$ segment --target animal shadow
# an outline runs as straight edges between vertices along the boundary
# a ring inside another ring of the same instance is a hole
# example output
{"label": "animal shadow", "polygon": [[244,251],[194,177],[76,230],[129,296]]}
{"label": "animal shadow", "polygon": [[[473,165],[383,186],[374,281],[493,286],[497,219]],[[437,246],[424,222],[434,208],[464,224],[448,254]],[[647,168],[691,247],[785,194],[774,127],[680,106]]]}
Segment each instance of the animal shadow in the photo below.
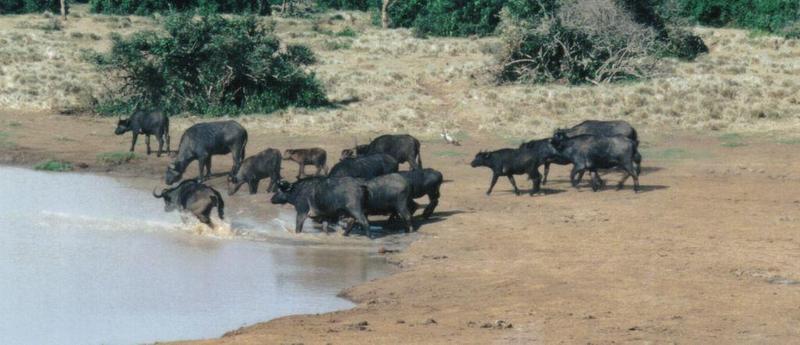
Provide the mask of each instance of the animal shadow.
{"label": "animal shadow", "polygon": [[[372,239],[377,239],[393,235],[404,234],[404,227],[402,221],[396,220],[389,220],[387,217],[379,220],[370,220],[370,234]],[[464,213],[469,213],[468,211],[458,210],[450,210],[448,211],[437,211],[432,214],[430,218],[426,219],[422,218],[421,211],[418,211],[412,219],[412,223],[415,229],[415,232],[420,230],[423,226],[440,222],[447,220],[451,216]],[[366,232],[361,227],[355,226],[349,236],[357,235],[366,236]]]}

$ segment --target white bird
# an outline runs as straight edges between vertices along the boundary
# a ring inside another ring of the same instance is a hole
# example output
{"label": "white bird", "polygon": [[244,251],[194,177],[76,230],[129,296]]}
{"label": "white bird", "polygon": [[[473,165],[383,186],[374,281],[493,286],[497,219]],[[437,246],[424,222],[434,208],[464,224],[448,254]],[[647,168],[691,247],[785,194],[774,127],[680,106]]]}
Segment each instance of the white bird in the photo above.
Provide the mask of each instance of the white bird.
{"label": "white bird", "polygon": [[449,144],[451,144],[456,146],[460,146],[461,145],[460,143],[457,139],[450,135],[446,129],[443,129],[442,133],[439,135]]}

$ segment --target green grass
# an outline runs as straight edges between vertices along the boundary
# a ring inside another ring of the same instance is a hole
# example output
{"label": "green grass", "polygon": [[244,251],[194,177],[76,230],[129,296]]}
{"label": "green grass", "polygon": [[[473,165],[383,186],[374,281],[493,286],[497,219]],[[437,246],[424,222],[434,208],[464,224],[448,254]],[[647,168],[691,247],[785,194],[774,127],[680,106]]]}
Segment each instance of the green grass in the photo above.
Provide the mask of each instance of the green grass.
{"label": "green grass", "polygon": [[451,150],[442,150],[444,151],[440,151],[434,152],[434,155],[438,157],[459,157],[467,155],[465,153]]}
{"label": "green grass", "polygon": [[124,151],[125,152],[120,151],[116,152],[107,152],[101,153],[96,156],[98,162],[103,164],[112,165],[120,165],[128,162],[137,158],[136,154],[132,152]]}
{"label": "green grass", "polygon": [[15,143],[9,139],[10,137],[10,133],[2,131],[0,131],[0,148],[7,149],[15,148],[16,147],[16,143]]}
{"label": "green grass", "polygon": [[669,148],[665,149],[644,149],[640,150],[644,160],[673,160],[696,159],[710,158],[712,156],[710,152],[706,151],[692,151],[681,148]]}
{"label": "green grass", "polygon": [[784,138],[780,139],[777,139],[775,142],[786,145],[800,145],[800,138]]}
{"label": "green grass", "polygon": [[45,171],[58,172],[71,171],[73,168],[71,163],[67,162],[60,161],[54,160],[49,160],[40,163],[34,166],[34,170],[41,170]]}
{"label": "green grass", "polygon": [[748,145],[744,142],[744,137],[737,133],[728,133],[720,136],[719,139],[723,147],[733,148],[738,147],[744,146]]}
{"label": "green grass", "polygon": [[350,27],[348,26],[342,30],[336,33],[335,35],[341,37],[356,37],[358,33]]}
{"label": "green grass", "polygon": [[332,51],[333,50],[350,49],[352,46],[352,42],[348,41],[338,40],[326,40],[323,44],[324,49]]}

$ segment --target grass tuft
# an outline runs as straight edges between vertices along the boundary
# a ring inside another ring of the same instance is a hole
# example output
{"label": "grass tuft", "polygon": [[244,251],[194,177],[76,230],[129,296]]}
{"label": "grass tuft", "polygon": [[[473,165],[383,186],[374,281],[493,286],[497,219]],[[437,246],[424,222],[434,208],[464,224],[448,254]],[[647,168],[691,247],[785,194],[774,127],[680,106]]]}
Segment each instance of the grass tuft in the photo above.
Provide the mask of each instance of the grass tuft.
{"label": "grass tuft", "polygon": [[134,159],[138,158],[135,153],[127,151],[118,151],[116,152],[106,152],[98,154],[96,158],[99,163],[115,166],[124,164]]}
{"label": "grass tuft", "polygon": [[36,170],[49,171],[54,172],[58,172],[71,171],[73,168],[71,163],[62,161],[54,160],[49,160],[40,163],[34,166],[35,171]]}

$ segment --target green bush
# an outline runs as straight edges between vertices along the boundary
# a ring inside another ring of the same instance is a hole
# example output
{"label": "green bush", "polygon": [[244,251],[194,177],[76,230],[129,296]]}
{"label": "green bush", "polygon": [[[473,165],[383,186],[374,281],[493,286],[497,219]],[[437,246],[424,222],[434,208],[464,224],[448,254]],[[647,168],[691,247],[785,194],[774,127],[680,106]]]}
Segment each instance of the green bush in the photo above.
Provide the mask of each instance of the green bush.
{"label": "green bush", "polygon": [[502,23],[500,27],[504,48],[500,54],[495,76],[499,82],[527,82],[534,83],[555,82],[577,84],[590,82],[596,84],[650,77],[655,70],[657,57],[672,56],[690,60],[708,50],[702,39],[667,22],[656,11],[655,2],[628,0],[562,1],[543,2],[537,11],[535,7],[524,7],[532,2],[521,0],[514,3],[531,17],[525,17],[507,7],[501,13]]}
{"label": "green bush", "polygon": [[99,13],[125,15],[129,14],[146,15],[157,12],[197,10],[204,14],[217,13],[231,13],[267,15],[271,14],[270,0],[179,0],[173,1],[151,0],[89,0],[91,12]]}
{"label": "green bush", "polygon": [[779,32],[788,26],[800,20],[800,1],[794,0],[675,0],[683,14],[704,25],[719,26],[733,26],[772,32]]}
{"label": "green bush", "polygon": [[60,0],[0,0],[0,14],[10,14],[29,13],[49,11],[53,13],[60,13]]}
{"label": "green bush", "polygon": [[109,54],[93,56],[94,61],[103,70],[107,70],[121,82],[119,90],[112,92],[113,98],[101,103],[97,110],[106,113],[129,112],[135,104],[159,108],[170,114],[185,112],[214,115],[246,113],[267,113],[290,106],[315,107],[328,104],[323,87],[313,74],[305,72],[296,62],[298,48],[291,48],[288,53],[279,51],[280,44],[271,27],[264,27],[252,16],[227,19],[215,14],[195,19],[189,13],[169,15],[164,21],[164,34],[148,31],[136,33],[126,38],[116,35],[112,36],[113,45]]}
{"label": "green bush", "polygon": [[316,4],[322,9],[360,10],[365,11],[372,7],[380,7],[379,3],[382,0],[315,0]]}
{"label": "green bush", "polygon": [[287,56],[289,60],[295,63],[303,65],[309,65],[314,64],[318,61],[316,56],[312,50],[306,46],[302,45],[293,44],[287,46]]}

